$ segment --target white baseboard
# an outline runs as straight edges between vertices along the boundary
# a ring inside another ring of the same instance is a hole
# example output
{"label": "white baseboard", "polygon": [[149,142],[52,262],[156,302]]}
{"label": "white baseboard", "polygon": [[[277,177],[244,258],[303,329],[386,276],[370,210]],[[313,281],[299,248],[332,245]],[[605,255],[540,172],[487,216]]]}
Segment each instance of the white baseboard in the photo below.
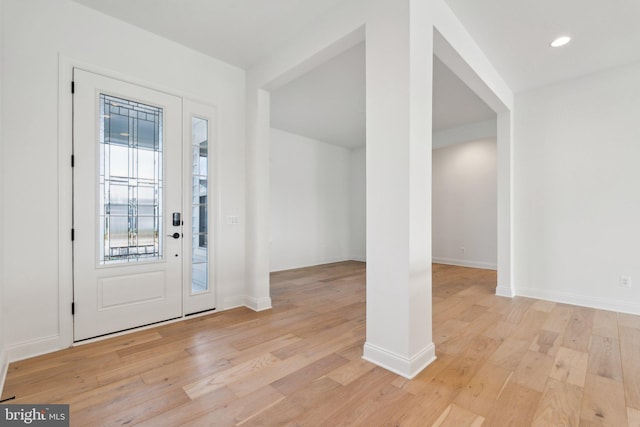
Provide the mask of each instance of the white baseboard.
{"label": "white baseboard", "polygon": [[356,260],[352,257],[348,256],[342,256],[340,257],[332,257],[319,260],[310,260],[288,264],[277,265],[276,267],[270,267],[270,273],[292,270],[303,268],[335,263]]}
{"label": "white baseboard", "polygon": [[432,257],[432,262],[435,263],[458,266],[476,268],[493,270],[497,270],[497,264],[479,261],[468,260],[452,259],[448,258]]}
{"label": "white baseboard", "polygon": [[227,310],[231,309],[245,306],[245,299],[244,295],[236,295],[238,296],[227,297],[223,299],[223,305],[222,310]]}
{"label": "white baseboard", "polygon": [[498,286],[497,285],[495,294],[498,296],[512,298],[516,295],[515,294],[511,286],[507,286],[503,285],[502,286]]}
{"label": "white baseboard", "polygon": [[366,262],[366,256],[364,256],[360,255],[350,256],[349,260],[354,261],[362,262]]}
{"label": "white baseboard", "polygon": [[245,299],[245,306],[255,311],[260,311],[267,310],[272,308],[271,301],[271,297],[266,297],[257,299],[252,297],[247,296]]}
{"label": "white baseboard", "polygon": [[436,359],[434,345],[431,343],[419,353],[410,358],[403,357],[373,344],[366,342],[364,346],[363,359],[368,361],[408,379],[413,378]]}
{"label": "white baseboard", "polygon": [[44,337],[31,340],[27,340],[22,342],[10,345],[6,347],[6,357],[9,363],[53,352],[61,349],[60,342],[60,335],[54,335],[52,336]]}
{"label": "white baseboard", "polygon": [[0,395],[1,397],[3,391],[9,364],[7,357],[6,352],[4,348],[3,347],[0,351]]}
{"label": "white baseboard", "polygon": [[522,288],[518,287],[516,290],[516,295],[521,296],[563,303],[574,305],[630,314],[640,315],[640,307],[637,303],[626,301],[616,300],[579,295],[563,292],[544,290],[532,288]]}

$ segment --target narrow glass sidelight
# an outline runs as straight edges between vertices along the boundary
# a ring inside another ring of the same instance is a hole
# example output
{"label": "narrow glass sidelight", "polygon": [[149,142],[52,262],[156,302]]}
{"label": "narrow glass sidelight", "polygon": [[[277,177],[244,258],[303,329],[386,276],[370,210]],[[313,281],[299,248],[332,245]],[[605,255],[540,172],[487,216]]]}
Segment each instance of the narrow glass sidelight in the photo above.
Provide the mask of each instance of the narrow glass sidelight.
{"label": "narrow glass sidelight", "polygon": [[106,264],[162,260],[162,254],[163,132],[163,109],[100,93],[99,178],[99,214],[100,264]]}
{"label": "narrow glass sidelight", "polygon": [[208,291],[209,287],[208,272],[208,144],[209,124],[207,119],[192,117],[192,142],[191,146],[192,158],[192,197],[191,201],[192,229],[192,281],[191,292],[195,294]]}

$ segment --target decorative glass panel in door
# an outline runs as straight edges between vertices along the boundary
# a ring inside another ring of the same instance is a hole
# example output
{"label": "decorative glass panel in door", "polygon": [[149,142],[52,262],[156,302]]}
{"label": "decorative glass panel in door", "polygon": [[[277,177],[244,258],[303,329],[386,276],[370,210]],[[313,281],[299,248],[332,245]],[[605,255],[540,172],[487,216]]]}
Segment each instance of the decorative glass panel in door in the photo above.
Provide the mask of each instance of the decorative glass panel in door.
{"label": "decorative glass panel in door", "polygon": [[99,179],[100,187],[99,204],[100,226],[100,264],[109,264],[121,262],[154,261],[162,259],[162,187],[163,161],[162,155],[163,135],[162,131],[163,110],[160,108],[100,93],[100,111],[101,123],[99,135],[100,171]]}

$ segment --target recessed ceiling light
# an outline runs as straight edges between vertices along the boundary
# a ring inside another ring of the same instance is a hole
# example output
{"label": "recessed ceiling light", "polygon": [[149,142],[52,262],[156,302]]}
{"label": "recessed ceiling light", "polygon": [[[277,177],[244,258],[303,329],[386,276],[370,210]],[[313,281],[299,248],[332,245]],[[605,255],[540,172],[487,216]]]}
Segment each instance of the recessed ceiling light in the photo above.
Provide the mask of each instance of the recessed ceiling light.
{"label": "recessed ceiling light", "polygon": [[561,36],[552,41],[550,44],[551,47],[559,47],[563,46],[567,44],[571,41],[571,37],[567,36]]}

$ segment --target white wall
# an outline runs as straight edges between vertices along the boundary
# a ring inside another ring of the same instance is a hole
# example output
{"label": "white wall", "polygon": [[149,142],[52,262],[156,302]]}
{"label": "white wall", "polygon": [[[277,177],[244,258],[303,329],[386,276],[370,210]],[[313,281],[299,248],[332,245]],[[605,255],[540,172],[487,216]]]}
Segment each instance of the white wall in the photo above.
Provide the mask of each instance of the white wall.
{"label": "white wall", "polygon": [[[4,257],[4,245],[1,243],[5,241],[4,232],[4,210],[7,205],[4,201],[4,187],[5,179],[4,175],[5,167],[0,168],[0,395],[2,391],[7,367],[7,362],[5,348],[5,314],[6,312],[4,294],[5,280]],[[0,166],[4,165],[4,128],[3,124],[4,98],[4,94],[3,90],[4,84],[4,66],[5,62],[4,53],[4,1],[0,0]]]}
{"label": "white wall", "polygon": [[[70,168],[58,166],[58,153],[62,165],[68,165],[66,147],[71,147],[68,138],[58,141],[58,126],[62,135],[70,135],[70,111],[59,111],[59,104],[70,105],[69,83],[66,79],[71,69],[62,69],[62,83],[59,88],[59,61],[78,62],[119,74],[147,84],[215,105],[219,112],[218,155],[221,216],[239,215],[241,226],[222,223],[219,234],[224,250],[219,254],[218,299],[222,307],[242,302],[244,293],[244,206],[245,201],[244,138],[245,78],[244,71],[67,0],[5,0],[5,19],[4,94],[5,109],[3,118],[5,147],[2,169],[14,185],[6,186],[2,204],[6,207],[4,236],[5,264],[5,321],[13,326],[5,332],[9,355],[14,359],[63,347],[68,339],[62,337],[71,322],[67,297],[70,288],[70,265],[58,262],[69,257],[66,247],[71,222],[69,197]],[[63,185],[59,194],[58,181]]]}
{"label": "white wall", "polygon": [[271,251],[270,255],[271,271],[277,271],[347,260],[350,254],[350,150],[277,129],[271,128],[271,168],[270,177],[271,193],[270,232]]}
{"label": "white wall", "polygon": [[433,132],[433,138],[432,145],[433,149],[440,148],[447,146],[463,143],[480,139],[497,138],[497,118],[485,121],[466,124],[456,127]]}
{"label": "white wall", "polygon": [[493,269],[497,268],[497,175],[496,138],[473,141],[433,150],[432,191],[432,250],[434,262],[449,264]]}
{"label": "white wall", "polygon": [[[514,170],[515,174],[515,217],[516,289],[517,294],[640,314],[640,265],[639,261],[640,233],[640,125],[640,63],[596,74],[520,94],[516,98]],[[634,286],[630,289],[619,287],[620,275],[632,276]]]}
{"label": "white wall", "polygon": [[350,232],[350,259],[358,261],[366,261],[366,147],[362,147],[350,150]]}

